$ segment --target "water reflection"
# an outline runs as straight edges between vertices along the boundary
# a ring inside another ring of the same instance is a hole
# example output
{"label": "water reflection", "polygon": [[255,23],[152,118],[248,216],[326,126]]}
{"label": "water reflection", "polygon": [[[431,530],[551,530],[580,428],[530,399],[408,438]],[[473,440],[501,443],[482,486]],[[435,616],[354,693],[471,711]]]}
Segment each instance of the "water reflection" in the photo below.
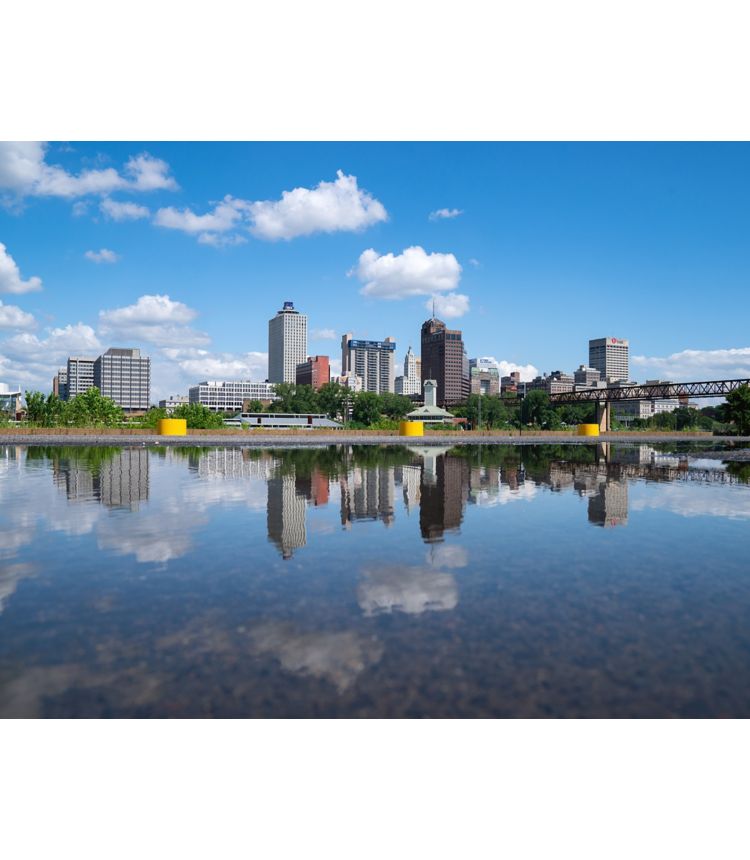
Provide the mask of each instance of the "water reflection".
{"label": "water reflection", "polygon": [[744,525],[750,515],[750,494],[743,471],[712,459],[655,447],[598,445],[477,448],[419,446],[302,448],[293,450],[198,448],[172,449],[0,448],[0,715],[423,715],[669,714],[750,713],[750,633],[745,633],[750,604]]}

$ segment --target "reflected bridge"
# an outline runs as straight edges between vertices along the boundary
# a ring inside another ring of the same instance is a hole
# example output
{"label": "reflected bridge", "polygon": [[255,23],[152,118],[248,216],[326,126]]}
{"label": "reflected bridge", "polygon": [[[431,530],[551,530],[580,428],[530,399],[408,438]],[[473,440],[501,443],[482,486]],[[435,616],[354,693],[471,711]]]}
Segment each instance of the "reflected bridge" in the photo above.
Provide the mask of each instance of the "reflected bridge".
{"label": "reflected bridge", "polygon": [[551,405],[596,403],[596,421],[601,432],[611,431],[611,403],[622,401],[666,399],[675,398],[685,399],[707,397],[723,397],[743,386],[750,385],[750,379],[735,379],[677,383],[666,382],[637,385],[626,385],[603,388],[595,388],[552,394],[549,398]]}

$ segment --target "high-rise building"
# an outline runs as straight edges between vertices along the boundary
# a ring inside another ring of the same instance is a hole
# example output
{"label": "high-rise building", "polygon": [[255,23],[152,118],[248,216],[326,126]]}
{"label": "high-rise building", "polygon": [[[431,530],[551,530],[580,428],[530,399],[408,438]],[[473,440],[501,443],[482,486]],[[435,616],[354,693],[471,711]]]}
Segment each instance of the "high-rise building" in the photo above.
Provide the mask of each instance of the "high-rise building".
{"label": "high-rise building", "polygon": [[94,384],[103,396],[111,399],[126,412],[146,412],[150,405],[150,357],[142,357],[138,348],[111,348],[94,361]]}
{"label": "high-rise building", "polygon": [[470,392],[470,382],[469,365],[460,330],[448,330],[444,322],[433,317],[423,323],[421,330],[421,363],[422,383],[431,378],[437,382],[437,404],[444,407],[466,402]]}
{"label": "high-rise building", "polygon": [[342,375],[355,374],[362,379],[363,390],[380,394],[395,391],[395,366],[394,359],[396,344],[392,337],[386,337],[384,341],[358,340],[353,338],[352,332],[342,336]]}
{"label": "high-rise building", "polygon": [[629,340],[609,337],[589,340],[589,366],[599,371],[603,380],[629,380]]}
{"label": "high-rise building", "polygon": [[414,353],[410,345],[404,359],[403,375],[396,378],[395,383],[395,393],[409,396],[420,394],[422,386],[421,381],[421,361]]}
{"label": "high-rise building", "polygon": [[70,400],[94,386],[94,366],[96,359],[92,358],[78,357],[70,356],[67,362],[67,386],[66,399]]}
{"label": "high-rise building", "polygon": [[470,360],[470,394],[495,396],[499,396],[500,392],[500,380],[498,368],[495,362],[485,358],[475,358]]}
{"label": "high-rise building", "polygon": [[321,386],[330,382],[330,365],[328,356],[310,356],[305,362],[298,365],[296,371],[296,385],[310,385],[317,391]]}
{"label": "high-rise building", "polygon": [[274,383],[296,383],[297,366],[305,362],[307,357],[307,316],[294,308],[294,302],[285,301],[281,310],[269,321],[268,360],[268,381]]}
{"label": "high-rise building", "polygon": [[62,400],[68,400],[68,379],[67,368],[60,368],[53,379],[52,387],[53,393]]}

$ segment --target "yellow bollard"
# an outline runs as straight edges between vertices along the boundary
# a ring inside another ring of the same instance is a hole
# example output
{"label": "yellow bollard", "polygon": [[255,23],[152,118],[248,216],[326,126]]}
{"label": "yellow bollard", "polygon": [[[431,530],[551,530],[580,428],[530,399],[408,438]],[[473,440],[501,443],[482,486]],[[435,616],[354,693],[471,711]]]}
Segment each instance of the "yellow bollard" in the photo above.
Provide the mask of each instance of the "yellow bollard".
{"label": "yellow bollard", "polygon": [[157,425],[157,431],[158,435],[175,436],[183,436],[187,435],[187,430],[186,419],[163,418],[158,420]]}
{"label": "yellow bollard", "polygon": [[400,422],[399,427],[399,436],[410,436],[415,437],[420,436],[424,436],[424,422],[420,421],[411,421],[405,420]]}
{"label": "yellow bollard", "polygon": [[577,427],[577,435],[582,436],[588,436],[595,437],[599,436],[600,431],[598,424],[589,423],[585,424],[579,424]]}

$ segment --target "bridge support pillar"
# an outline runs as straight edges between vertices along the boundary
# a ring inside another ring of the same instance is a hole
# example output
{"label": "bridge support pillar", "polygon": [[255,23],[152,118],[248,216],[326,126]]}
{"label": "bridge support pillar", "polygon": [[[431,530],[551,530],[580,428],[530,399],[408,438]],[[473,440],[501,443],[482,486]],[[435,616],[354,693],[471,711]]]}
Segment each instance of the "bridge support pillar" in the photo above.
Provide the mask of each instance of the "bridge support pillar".
{"label": "bridge support pillar", "polygon": [[596,423],[598,424],[601,433],[608,432],[611,430],[611,407],[609,401],[597,401],[596,408]]}

